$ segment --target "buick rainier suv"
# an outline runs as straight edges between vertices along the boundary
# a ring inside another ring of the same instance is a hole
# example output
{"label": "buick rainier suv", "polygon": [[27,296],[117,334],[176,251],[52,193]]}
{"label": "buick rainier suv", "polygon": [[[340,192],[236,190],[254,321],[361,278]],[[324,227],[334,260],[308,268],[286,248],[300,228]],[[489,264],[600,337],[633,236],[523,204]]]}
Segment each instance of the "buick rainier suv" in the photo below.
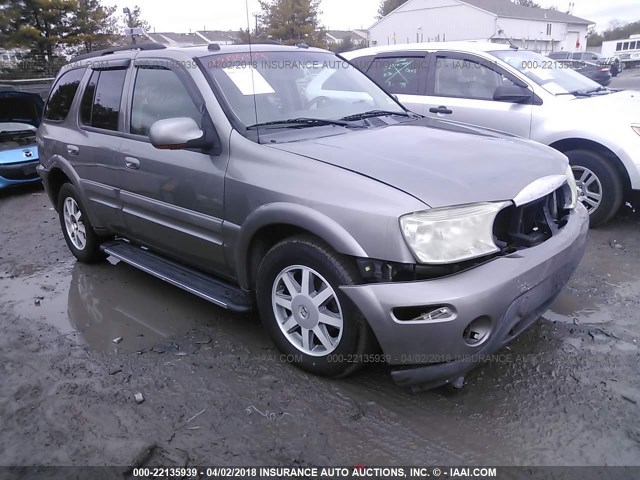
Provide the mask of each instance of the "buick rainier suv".
{"label": "buick rainier suv", "polygon": [[60,72],[51,91],[37,138],[41,161],[38,171],[57,210],[64,238],[74,256],[81,262],[93,263],[108,257],[131,265],[233,312],[258,311],[265,329],[286,358],[308,372],[329,377],[345,376],[366,363],[385,362],[398,385],[421,388],[463,384],[465,374],[533,324],[561,291],[583,256],[589,223],[587,210],[577,200],[576,183],[566,155],[531,141],[463,124],[412,114],[355,67],[330,52],[301,45],[204,46],[180,49],[149,44],[79,56]]}

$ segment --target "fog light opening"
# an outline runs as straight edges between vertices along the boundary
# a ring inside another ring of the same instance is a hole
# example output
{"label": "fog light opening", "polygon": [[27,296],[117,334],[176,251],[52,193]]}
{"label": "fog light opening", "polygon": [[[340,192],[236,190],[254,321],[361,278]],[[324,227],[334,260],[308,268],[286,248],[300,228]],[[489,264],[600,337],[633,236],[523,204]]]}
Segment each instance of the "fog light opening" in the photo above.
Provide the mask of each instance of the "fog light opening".
{"label": "fog light opening", "polygon": [[447,321],[455,318],[455,312],[452,307],[446,306],[419,306],[415,307],[398,307],[393,310],[393,314],[397,320],[409,322],[428,322]]}
{"label": "fog light opening", "polygon": [[489,338],[491,330],[491,321],[489,317],[485,316],[481,316],[470,322],[463,332],[463,338],[466,344],[472,346],[477,346],[485,342]]}

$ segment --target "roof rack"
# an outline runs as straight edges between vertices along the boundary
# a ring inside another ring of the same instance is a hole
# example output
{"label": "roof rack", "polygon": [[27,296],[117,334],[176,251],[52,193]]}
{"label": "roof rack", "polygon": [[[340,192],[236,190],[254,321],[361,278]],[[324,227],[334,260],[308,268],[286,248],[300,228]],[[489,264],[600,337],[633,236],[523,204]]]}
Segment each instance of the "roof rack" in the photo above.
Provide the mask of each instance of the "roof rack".
{"label": "roof rack", "polygon": [[107,55],[112,54],[117,52],[135,50],[145,51],[150,50],[161,50],[166,48],[166,46],[162,44],[158,43],[147,43],[143,44],[140,44],[117,47],[101,50],[79,55],[71,59],[71,62],[76,62],[88,59]]}

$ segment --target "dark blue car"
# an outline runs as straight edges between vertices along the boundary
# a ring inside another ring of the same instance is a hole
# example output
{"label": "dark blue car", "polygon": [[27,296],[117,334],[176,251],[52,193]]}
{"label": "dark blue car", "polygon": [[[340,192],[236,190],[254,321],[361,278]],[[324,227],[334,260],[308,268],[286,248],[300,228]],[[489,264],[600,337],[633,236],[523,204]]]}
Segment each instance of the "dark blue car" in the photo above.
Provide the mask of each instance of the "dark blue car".
{"label": "dark blue car", "polygon": [[39,162],[39,157],[35,138],[36,130],[40,123],[42,116],[44,102],[40,96],[35,94],[16,91],[10,88],[0,87],[0,189],[13,185],[22,184],[41,181],[35,169]]}

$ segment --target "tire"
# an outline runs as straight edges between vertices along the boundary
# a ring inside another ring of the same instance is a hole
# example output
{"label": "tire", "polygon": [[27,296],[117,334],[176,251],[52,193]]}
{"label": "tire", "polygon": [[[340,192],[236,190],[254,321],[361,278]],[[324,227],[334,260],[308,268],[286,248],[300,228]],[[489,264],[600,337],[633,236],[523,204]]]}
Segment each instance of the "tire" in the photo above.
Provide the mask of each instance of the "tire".
{"label": "tire", "polygon": [[[574,150],[563,153],[568,157],[574,173],[579,190],[578,195],[589,212],[591,226],[595,227],[605,224],[618,212],[623,202],[624,190],[622,178],[610,161],[603,156],[587,150]],[[593,205],[598,201],[597,194],[601,196],[598,205]]]}
{"label": "tire", "polygon": [[63,234],[68,247],[72,253],[80,262],[87,263],[95,263],[104,259],[105,255],[100,250],[101,239],[94,231],[86,214],[86,210],[81,201],[76,187],[69,183],[65,183],[61,188],[58,197],[58,213]]}
{"label": "tire", "polygon": [[[373,344],[373,334],[363,316],[343,292],[338,287],[342,285],[352,285],[357,282],[358,276],[356,269],[346,258],[338,254],[321,241],[309,236],[300,236],[287,239],[274,246],[265,256],[258,270],[256,288],[258,308],[263,324],[278,348],[285,355],[284,359],[304,370],[317,375],[329,377],[339,377],[351,374],[362,365],[363,356],[371,352]],[[308,292],[300,291],[305,270],[309,273]],[[317,328],[324,337],[324,343],[316,333]],[[306,344],[302,339],[305,331],[308,335]],[[314,303],[314,298],[321,304],[318,308]],[[282,305],[275,304],[276,296]],[[324,289],[328,285],[332,291]],[[331,324],[323,323],[327,319]],[[292,278],[296,283],[289,283]]]}

